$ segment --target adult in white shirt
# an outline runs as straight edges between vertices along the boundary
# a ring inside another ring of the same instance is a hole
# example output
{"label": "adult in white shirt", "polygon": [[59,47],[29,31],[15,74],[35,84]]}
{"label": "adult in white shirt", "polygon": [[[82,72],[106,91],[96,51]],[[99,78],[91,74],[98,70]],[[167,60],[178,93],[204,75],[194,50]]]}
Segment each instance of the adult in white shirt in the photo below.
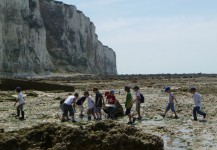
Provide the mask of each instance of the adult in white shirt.
{"label": "adult in white shirt", "polygon": [[200,110],[201,106],[202,107],[201,103],[202,99],[201,95],[198,93],[197,92],[196,88],[191,88],[190,90],[190,94],[191,92],[193,94],[192,98],[193,96],[195,107],[193,109],[193,115],[194,119],[192,120],[197,121],[197,114],[199,114],[203,116],[204,119],[206,117],[206,113],[205,113],[201,111]]}
{"label": "adult in white shirt", "polygon": [[95,107],[95,103],[92,97],[90,96],[88,91],[86,91],[85,90],[84,95],[87,99],[88,105],[88,111],[87,112],[88,116],[88,120],[91,120],[91,114],[94,118],[95,119],[96,119],[95,112],[94,113]]}
{"label": "adult in white shirt", "polygon": [[[24,97],[21,91],[21,89],[22,88],[18,87],[14,90],[18,93],[18,98],[14,105],[15,106],[18,101],[17,112],[17,113],[16,117],[20,119],[20,120],[24,120],[24,108],[25,102]],[[20,118],[20,114],[21,112],[21,116]]]}
{"label": "adult in white shirt", "polygon": [[[68,97],[64,102],[63,107],[64,113],[63,111],[62,121],[64,121],[64,118],[67,117],[69,111],[69,115],[72,117],[72,121],[73,123],[76,122],[74,118],[74,109],[73,108],[75,108],[75,104],[78,97],[78,93],[73,94],[75,95],[69,96]],[[72,106],[73,104],[73,107]]]}

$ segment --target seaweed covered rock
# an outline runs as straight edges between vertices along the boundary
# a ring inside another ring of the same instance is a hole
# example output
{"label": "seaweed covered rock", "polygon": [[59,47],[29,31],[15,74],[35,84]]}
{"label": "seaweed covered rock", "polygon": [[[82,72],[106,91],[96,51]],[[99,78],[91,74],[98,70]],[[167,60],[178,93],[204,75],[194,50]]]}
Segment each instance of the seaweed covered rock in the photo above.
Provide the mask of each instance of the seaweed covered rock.
{"label": "seaweed covered rock", "polygon": [[52,124],[44,124],[27,129],[22,129],[18,131],[8,132],[4,133],[0,133],[0,149],[8,150],[12,150],[23,149],[21,150],[30,149],[39,149],[62,150],[76,149],[83,150],[112,150],[116,149],[121,150],[144,149],[142,150],[148,149],[163,150],[163,140],[159,137],[149,134],[145,133],[133,126],[129,126],[124,124],[120,124],[109,121],[104,122],[98,122],[94,124],[83,127],[76,126],[74,127],[64,125]]}

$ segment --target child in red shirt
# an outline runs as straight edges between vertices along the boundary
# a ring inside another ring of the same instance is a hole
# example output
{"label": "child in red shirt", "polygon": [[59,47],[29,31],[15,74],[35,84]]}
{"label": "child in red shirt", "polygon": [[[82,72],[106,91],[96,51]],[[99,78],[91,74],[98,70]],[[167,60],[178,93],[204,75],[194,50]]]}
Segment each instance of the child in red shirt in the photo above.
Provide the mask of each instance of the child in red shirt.
{"label": "child in red shirt", "polygon": [[108,108],[108,118],[114,119],[115,118],[114,113],[115,115],[115,108],[116,98],[114,94],[114,90],[111,90],[109,95],[107,95],[106,102],[107,100],[108,104],[110,104]]}
{"label": "child in red shirt", "polygon": [[106,91],[104,94],[104,95],[106,98],[107,100],[107,96],[110,95],[110,91]]}

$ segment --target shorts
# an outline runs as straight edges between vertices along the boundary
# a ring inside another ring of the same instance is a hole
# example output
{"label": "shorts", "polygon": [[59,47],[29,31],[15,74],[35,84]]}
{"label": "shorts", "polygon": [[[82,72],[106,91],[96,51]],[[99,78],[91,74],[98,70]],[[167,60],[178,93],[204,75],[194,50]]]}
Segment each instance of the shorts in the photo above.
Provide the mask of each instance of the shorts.
{"label": "shorts", "polygon": [[23,111],[24,109],[24,107],[25,103],[21,103],[23,104],[19,104],[17,107],[18,110]]}
{"label": "shorts", "polygon": [[171,109],[172,112],[175,112],[174,103],[168,103],[166,109],[166,111],[169,111]]}
{"label": "shorts", "polygon": [[84,110],[84,109],[83,105],[78,105],[79,109],[79,110],[83,112]]}
{"label": "shorts", "polygon": [[96,113],[101,113],[101,111],[102,107],[96,107],[95,110]]}
{"label": "shorts", "polygon": [[67,116],[68,115],[68,111],[70,116],[74,115],[74,110],[72,106],[73,105],[68,105],[64,103],[63,108],[64,109],[63,116]]}
{"label": "shorts", "polygon": [[87,114],[93,114],[94,112],[94,108],[90,108],[92,109],[88,109]]}
{"label": "shorts", "polygon": [[126,108],[125,115],[129,115],[131,112],[131,108]]}
{"label": "shorts", "polygon": [[136,102],[136,110],[137,112],[140,111],[141,102]]}

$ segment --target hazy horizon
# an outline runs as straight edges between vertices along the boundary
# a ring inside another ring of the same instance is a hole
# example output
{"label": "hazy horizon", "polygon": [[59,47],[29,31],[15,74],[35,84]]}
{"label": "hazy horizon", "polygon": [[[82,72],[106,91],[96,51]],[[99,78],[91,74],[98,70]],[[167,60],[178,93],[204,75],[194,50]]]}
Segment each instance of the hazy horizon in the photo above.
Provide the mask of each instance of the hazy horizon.
{"label": "hazy horizon", "polygon": [[112,0],[108,1],[104,0],[94,0],[90,1],[86,0],[78,1],[80,0],[61,0],[65,3],[74,5],[86,15],[95,24],[97,37],[103,44],[108,46],[116,52],[117,60],[117,68],[118,74],[148,74],[187,73],[217,73],[216,65],[217,61],[215,57],[217,56],[217,10],[215,6],[217,6],[217,1],[211,0],[206,1],[200,0],[194,0],[190,1],[186,0],[167,0],[163,1],[157,0],[150,1],[146,0],[142,1],[118,0]]}

